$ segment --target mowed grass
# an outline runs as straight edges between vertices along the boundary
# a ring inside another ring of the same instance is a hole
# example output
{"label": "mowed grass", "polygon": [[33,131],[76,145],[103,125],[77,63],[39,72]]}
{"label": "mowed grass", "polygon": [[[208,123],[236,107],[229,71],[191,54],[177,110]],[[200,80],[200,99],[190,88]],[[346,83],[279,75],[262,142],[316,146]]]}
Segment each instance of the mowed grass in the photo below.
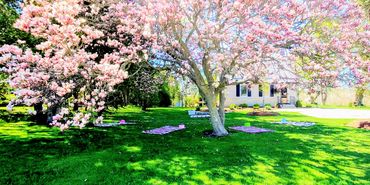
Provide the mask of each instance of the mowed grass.
{"label": "mowed grass", "polygon": [[[333,119],[320,119],[304,116],[297,113],[284,113],[280,116],[274,117],[247,117],[244,111],[227,114],[226,126],[243,125],[247,122],[254,126],[276,130],[272,133],[250,134],[235,132],[231,132],[230,136],[219,138],[204,138],[201,132],[211,128],[208,119],[191,119],[187,116],[186,109],[176,108],[158,108],[152,109],[148,112],[142,112],[136,108],[126,108],[107,114],[107,120],[119,120],[136,121],[137,125],[129,125],[112,128],[99,128],[73,129],[60,134],[59,129],[35,125],[25,117],[20,120],[8,119],[8,122],[0,121],[0,184],[136,184],[321,184],[370,184],[370,132],[345,126],[353,120]],[[183,123],[188,127],[184,130],[161,136],[142,134],[143,130],[154,128],[166,125],[176,125]],[[279,120],[283,117],[295,121],[312,121],[317,122],[316,126],[306,128],[272,124],[268,122]]]}

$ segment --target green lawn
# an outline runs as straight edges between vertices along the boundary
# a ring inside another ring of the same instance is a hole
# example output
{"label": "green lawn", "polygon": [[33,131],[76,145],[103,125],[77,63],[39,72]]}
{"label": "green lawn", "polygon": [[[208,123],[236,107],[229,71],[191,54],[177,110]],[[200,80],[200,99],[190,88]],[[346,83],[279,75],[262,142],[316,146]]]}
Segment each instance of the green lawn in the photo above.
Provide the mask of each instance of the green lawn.
{"label": "green lawn", "polygon": [[[15,116],[1,114],[0,119],[6,120],[10,123],[0,120],[0,184],[133,184],[137,185],[142,184],[331,184],[370,184],[370,132],[345,126],[351,120],[319,119],[305,116],[295,113],[284,113],[278,117],[247,117],[244,112],[240,112],[227,114],[227,126],[242,125],[249,121],[251,125],[275,130],[275,132],[254,135],[232,131],[230,136],[219,138],[206,138],[202,136],[202,131],[211,128],[207,119],[189,119],[184,109],[156,108],[147,113],[134,108],[120,110],[107,116],[108,120],[118,120],[123,119],[137,121],[138,125],[129,125],[113,128],[91,128],[70,130],[61,135],[58,129],[34,125],[30,122],[26,121],[27,117],[21,117],[19,121]],[[153,128],[169,124],[174,125],[185,123],[188,129],[161,136],[141,134],[142,130]],[[269,121],[278,120],[284,117],[290,120],[305,121],[316,121],[318,125],[308,128],[270,124]]]}

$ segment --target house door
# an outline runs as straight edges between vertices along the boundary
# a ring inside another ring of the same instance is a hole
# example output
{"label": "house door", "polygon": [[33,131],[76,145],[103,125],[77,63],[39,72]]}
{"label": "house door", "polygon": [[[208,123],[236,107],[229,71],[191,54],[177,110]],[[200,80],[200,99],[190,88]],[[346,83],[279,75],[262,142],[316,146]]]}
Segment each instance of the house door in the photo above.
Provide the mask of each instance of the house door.
{"label": "house door", "polygon": [[287,88],[282,88],[281,91],[281,97],[280,95],[281,101],[280,102],[284,104],[285,104],[289,103],[288,98],[288,93]]}

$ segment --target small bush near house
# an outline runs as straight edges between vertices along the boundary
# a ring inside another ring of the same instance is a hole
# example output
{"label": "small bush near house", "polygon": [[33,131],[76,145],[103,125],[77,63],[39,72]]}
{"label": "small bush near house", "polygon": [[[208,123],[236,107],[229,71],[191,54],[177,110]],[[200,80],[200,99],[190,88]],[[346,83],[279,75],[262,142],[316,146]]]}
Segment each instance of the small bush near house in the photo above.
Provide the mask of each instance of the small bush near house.
{"label": "small bush near house", "polygon": [[253,111],[246,114],[249,116],[278,116],[279,114],[278,112],[268,111]]}
{"label": "small bush near house", "polygon": [[193,96],[189,95],[191,96],[186,96],[185,99],[185,107],[191,107],[195,108],[195,107],[199,106],[199,97],[197,96]]}
{"label": "small bush near house", "polygon": [[303,107],[302,103],[299,99],[296,103],[296,107]]}
{"label": "small bush near house", "polygon": [[199,106],[196,106],[196,111],[200,111],[201,110],[201,106],[197,105]]}
{"label": "small bush near house", "polygon": [[234,110],[238,108],[239,107],[235,104],[230,104],[229,107],[230,110]]}
{"label": "small bush near house", "polygon": [[239,107],[244,108],[248,108],[248,104],[244,103],[242,104],[240,104]]}
{"label": "small bush near house", "polygon": [[272,108],[271,104],[265,104],[265,106],[264,106],[266,110],[271,110]]}
{"label": "small bush near house", "polygon": [[254,104],[253,107],[253,109],[259,109],[260,107],[260,105],[258,104]]}

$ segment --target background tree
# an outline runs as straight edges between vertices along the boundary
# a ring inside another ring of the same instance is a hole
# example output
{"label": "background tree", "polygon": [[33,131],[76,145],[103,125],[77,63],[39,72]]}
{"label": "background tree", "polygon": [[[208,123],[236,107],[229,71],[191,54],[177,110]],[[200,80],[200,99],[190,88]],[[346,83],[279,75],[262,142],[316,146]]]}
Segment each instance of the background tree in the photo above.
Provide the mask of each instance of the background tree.
{"label": "background tree", "polygon": [[3,2],[7,5],[15,10],[16,10],[20,11],[21,7],[22,2],[23,4],[23,0],[0,0]]}
{"label": "background tree", "polygon": [[115,91],[109,94],[107,101],[107,106],[111,106],[117,108],[123,106],[129,105],[129,104],[141,106],[143,110],[147,110],[147,108],[155,106],[167,107],[171,105],[170,88],[168,84],[165,79],[167,79],[167,75],[163,73],[165,71],[159,71],[143,62],[133,65],[128,68],[128,73],[131,74],[128,79],[121,83],[115,86]]}
{"label": "background tree", "polygon": [[6,83],[7,77],[5,73],[0,73],[0,104],[4,104],[3,103],[2,101],[6,100],[6,95],[9,94],[9,88],[7,82]]}
{"label": "background tree", "polygon": [[[349,52],[352,48],[348,43],[347,46],[339,49],[335,43],[341,35],[340,27],[337,26],[336,20],[326,20],[317,22],[313,21],[309,26],[302,30],[302,34],[311,34],[313,39],[317,39],[322,44],[312,44],[310,43],[304,44],[300,47],[296,48],[294,51],[299,58],[295,66],[295,73],[300,76],[299,85],[307,92],[310,97],[310,103],[315,105],[318,97],[321,95],[321,101],[325,106],[327,98],[328,90],[329,88],[337,87],[338,75],[343,68],[344,63],[341,58],[343,53]],[[310,44],[309,50],[302,47],[307,47],[307,44]]]}
{"label": "background tree", "polygon": [[356,88],[355,89],[355,96],[354,105],[357,106],[363,106],[363,102],[364,94],[369,88],[370,78],[369,73],[370,73],[369,69],[370,63],[370,54],[369,49],[365,49],[370,47],[367,45],[359,44],[355,51],[360,54],[360,55],[356,61],[352,63],[346,63],[344,70],[344,71],[341,76],[341,80],[345,82],[345,85]]}
{"label": "background tree", "polygon": [[357,0],[362,7],[363,7],[364,11],[365,13],[366,11],[366,16],[368,16],[369,18],[370,14],[370,0]]}
{"label": "background tree", "polygon": [[[355,68],[352,68],[352,71],[356,71],[358,72],[353,72],[355,78],[350,78],[352,79],[352,83],[356,90],[355,95],[355,105],[360,106],[364,105],[363,104],[363,100],[365,91],[369,90],[368,84],[369,86],[370,80],[369,75],[365,75],[369,72],[369,68],[366,66],[369,66],[370,64],[365,62],[370,60],[369,44],[365,45],[359,44],[358,49],[362,58],[363,63]],[[363,8],[368,21],[369,21],[370,15],[370,0],[357,0],[359,1],[362,8]],[[366,35],[364,35],[364,39],[366,39]],[[369,37],[368,35],[367,38]]]}
{"label": "background tree", "polygon": [[182,99],[180,89],[180,83],[181,79],[178,77],[174,76],[170,76],[166,79],[168,86],[168,90],[170,97],[172,107],[173,106],[181,106],[182,104],[180,103]]}
{"label": "background tree", "polygon": [[[160,91],[158,92],[159,100],[159,106],[162,107],[168,107],[172,105],[171,88],[168,81],[167,80],[164,80],[162,83]],[[165,79],[167,79],[168,77],[168,75],[167,74],[164,78]],[[163,77],[161,78],[163,79]],[[173,90],[172,92],[174,92]]]}
{"label": "background tree", "polygon": [[[19,44],[16,42],[20,40],[24,41],[26,46],[30,48],[35,48],[35,46],[39,41],[33,37],[28,33],[17,29],[13,27],[14,23],[19,16],[18,12],[19,8],[20,1],[6,0],[0,0],[0,26],[1,24],[0,31],[0,46],[7,44]],[[0,70],[0,100],[6,100],[6,95],[10,93],[10,88],[7,82],[7,78],[8,78],[7,74]],[[5,66],[0,64],[0,69]]]}

